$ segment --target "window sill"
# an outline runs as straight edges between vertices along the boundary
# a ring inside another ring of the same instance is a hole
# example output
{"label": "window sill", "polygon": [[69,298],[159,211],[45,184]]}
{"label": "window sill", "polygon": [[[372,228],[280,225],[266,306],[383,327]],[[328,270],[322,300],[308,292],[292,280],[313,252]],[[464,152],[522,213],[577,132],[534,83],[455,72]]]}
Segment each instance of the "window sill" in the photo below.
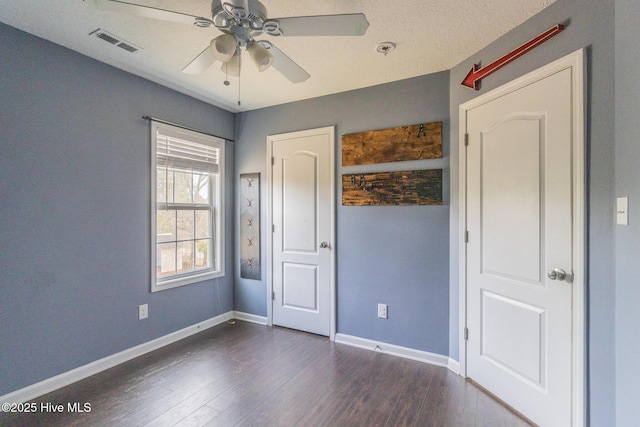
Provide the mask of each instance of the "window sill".
{"label": "window sill", "polygon": [[196,274],[162,281],[163,282],[152,283],[151,291],[154,292],[170,289],[200,282],[220,277],[224,277],[224,271],[209,271],[200,274]]}

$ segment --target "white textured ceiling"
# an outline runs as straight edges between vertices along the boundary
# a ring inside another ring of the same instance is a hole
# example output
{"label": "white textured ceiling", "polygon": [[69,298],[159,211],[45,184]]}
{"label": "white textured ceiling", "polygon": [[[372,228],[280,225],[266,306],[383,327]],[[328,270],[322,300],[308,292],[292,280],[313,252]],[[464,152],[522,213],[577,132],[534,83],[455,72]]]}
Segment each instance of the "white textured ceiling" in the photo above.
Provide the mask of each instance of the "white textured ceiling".
{"label": "white textured ceiling", "polygon": [[[211,39],[221,33],[216,29],[203,29],[192,26],[101,11],[93,8],[88,0],[0,0],[0,21],[83,54],[233,112],[249,110],[361,88],[450,69],[555,1],[551,0],[303,0],[261,0],[267,9],[269,18],[350,13],[364,13],[370,25],[365,36],[343,37],[311,37],[267,38],[312,75],[304,83],[292,84],[272,67],[260,74],[248,60],[243,67],[240,85],[242,106],[238,106],[238,80],[230,77],[231,86],[222,85],[225,77],[218,64],[199,75],[188,75],[181,72],[182,68],[208,45]],[[211,0],[126,0],[131,2],[210,18]],[[99,27],[143,49],[132,54],[89,35]],[[376,46],[383,41],[393,41],[398,47],[386,56],[376,52]]]}

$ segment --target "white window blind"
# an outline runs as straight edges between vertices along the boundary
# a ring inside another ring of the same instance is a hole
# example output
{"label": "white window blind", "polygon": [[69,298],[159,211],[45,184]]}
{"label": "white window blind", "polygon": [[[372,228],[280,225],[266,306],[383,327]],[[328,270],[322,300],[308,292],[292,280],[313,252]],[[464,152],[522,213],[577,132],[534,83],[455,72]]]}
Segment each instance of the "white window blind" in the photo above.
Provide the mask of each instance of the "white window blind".
{"label": "white window blind", "polygon": [[157,165],[164,167],[173,167],[211,173],[217,173],[219,169],[219,148],[211,145],[202,139],[189,134],[189,139],[184,139],[180,133],[165,127],[158,127],[156,138],[156,151]]}

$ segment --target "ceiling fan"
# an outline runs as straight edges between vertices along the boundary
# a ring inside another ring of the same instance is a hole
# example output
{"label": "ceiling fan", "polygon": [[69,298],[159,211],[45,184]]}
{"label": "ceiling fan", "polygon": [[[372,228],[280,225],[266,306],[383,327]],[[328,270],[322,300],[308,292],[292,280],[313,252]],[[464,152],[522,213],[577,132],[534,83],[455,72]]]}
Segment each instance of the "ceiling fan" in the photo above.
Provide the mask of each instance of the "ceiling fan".
{"label": "ceiling fan", "polygon": [[183,73],[200,74],[218,61],[222,62],[222,70],[229,75],[236,77],[240,75],[242,50],[246,50],[252,60],[261,72],[272,66],[293,83],[300,83],[311,77],[307,72],[269,41],[254,39],[263,34],[275,37],[298,36],[355,36],[364,35],[369,25],[364,14],[358,13],[348,14],[276,18],[268,19],[266,8],[259,0],[213,0],[211,6],[211,18],[200,17],[173,11],[135,4],[119,0],[93,0],[93,4],[99,9],[131,15],[194,25],[201,28],[216,28],[223,33],[214,38],[205,49],[183,68]]}

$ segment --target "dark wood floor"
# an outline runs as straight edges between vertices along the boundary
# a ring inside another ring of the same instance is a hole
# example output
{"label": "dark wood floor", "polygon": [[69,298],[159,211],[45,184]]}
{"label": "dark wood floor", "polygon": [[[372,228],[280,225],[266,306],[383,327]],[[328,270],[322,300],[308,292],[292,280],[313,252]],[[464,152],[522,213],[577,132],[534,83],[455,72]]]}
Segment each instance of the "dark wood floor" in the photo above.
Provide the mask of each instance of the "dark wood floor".
{"label": "dark wood floor", "polygon": [[[444,368],[330,342],[327,338],[281,328],[271,328],[238,321],[234,324],[221,325],[39,398],[36,402],[38,406],[48,403],[65,405],[65,413],[56,414],[31,414],[21,415],[0,413],[0,426],[286,426],[529,426],[524,421],[472,384]],[[69,402],[90,403],[91,412],[70,414],[66,410]]]}

